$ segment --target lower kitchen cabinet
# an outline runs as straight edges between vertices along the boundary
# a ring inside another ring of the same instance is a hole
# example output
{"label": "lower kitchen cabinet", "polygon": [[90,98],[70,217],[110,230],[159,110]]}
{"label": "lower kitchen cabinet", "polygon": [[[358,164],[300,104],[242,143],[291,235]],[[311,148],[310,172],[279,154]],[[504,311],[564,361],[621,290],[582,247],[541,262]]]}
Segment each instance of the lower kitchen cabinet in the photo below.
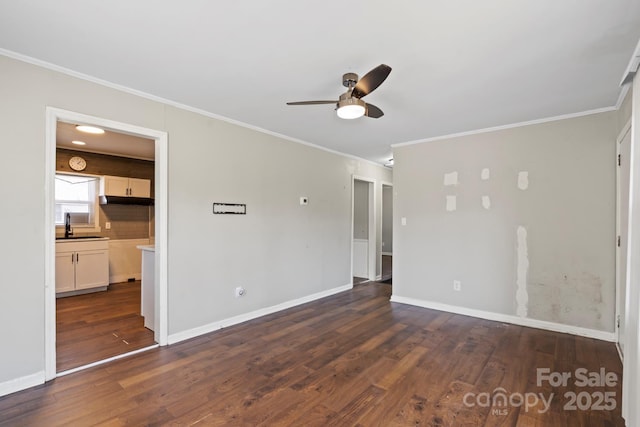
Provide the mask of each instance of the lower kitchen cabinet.
{"label": "lower kitchen cabinet", "polygon": [[71,239],[56,242],[56,294],[67,293],[78,294],[87,291],[105,290],[109,283],[109,262],[108,239],[102,239],[81,241]]}

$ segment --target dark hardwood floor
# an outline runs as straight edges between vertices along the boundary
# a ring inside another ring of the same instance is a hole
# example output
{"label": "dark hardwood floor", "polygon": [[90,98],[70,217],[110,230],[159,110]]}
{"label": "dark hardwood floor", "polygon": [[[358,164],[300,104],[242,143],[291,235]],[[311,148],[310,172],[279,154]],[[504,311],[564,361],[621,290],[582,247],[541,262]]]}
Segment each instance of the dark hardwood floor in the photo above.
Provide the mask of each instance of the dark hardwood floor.
{"label": "dark hardwood floor", "polygon": [[[392,276],[392,255],[382,255],[381,276],[381,281],[383,281],[390,284]],[[369,279],[360,277],[355,277],[354,275],[353,280],[353,284],[356,285],[364,283],[369,281]]]}
{"label": "dark hardwood floor", "polygon": [[[0,426],[170,425],[227,426],[549,426],[623,426],[620,416],[621,392],[621,365],[613,343],[483,320],[389,302],[390,285],[369,282],[333,296],[163,348],[156,349],[70,375],[0,399]],[[615,386],[580,387],[572,379],[566,386],[537,385],[536,368],[548,368],[552,372],[574,372],[577,368],[615,373],[618,379]],[[616,406],[613,410],[565,410],[565,391],[594,393],[613,392]],[[555,393],[548,412],[541,403],[525,408],[515,394],[536,393],[546,398]],[[512,397],[510,405],[487,407],[481,393],[504,394]]]}
{"label": "dark hardwood floor", "polygon": [[107,291],[56,299],[56,329],[57,373],[149,346],[154,344],[153,332],[145,328],[140,313],[141,283],[137,282],[111,284]]}
{"label": "dark hardwood floor", "polygon": [[360,277],[355,277],[354,275],[353,280],[353,284],[356,285],[364,283],[369,281],[369,279]]}

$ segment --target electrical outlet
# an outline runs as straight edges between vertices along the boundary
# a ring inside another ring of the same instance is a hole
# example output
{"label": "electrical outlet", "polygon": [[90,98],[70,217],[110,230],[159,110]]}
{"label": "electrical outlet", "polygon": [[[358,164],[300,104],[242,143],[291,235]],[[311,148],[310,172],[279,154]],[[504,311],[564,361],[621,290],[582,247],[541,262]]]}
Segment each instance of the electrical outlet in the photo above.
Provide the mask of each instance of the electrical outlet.
{"label": "electrical outlet", "polygon": [[457,280],[454,280],[453,283],[453,290],[456,291],[461,291],[461,281]]}
{"label": "electrical outlet", "polygon": [[236,298],[244,296],[246,292],[244,288],[242,287],[236,287],[235,290],[235,294]]}
{"label": "electrical outlet", "polygon": [[105,228],[108,230],[111,229],[111,222],[106,222],[105,224]]}

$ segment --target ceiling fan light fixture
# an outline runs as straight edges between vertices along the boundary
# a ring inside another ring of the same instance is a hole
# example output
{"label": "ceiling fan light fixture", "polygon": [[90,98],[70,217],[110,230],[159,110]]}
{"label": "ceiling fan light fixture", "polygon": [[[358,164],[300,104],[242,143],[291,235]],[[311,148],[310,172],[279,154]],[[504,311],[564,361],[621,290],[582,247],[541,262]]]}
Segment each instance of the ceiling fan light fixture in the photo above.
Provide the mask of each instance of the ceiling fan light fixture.
{"label": "ceiling fan light fixture", "polygon": [[348,98],[346,99],[341,99],[338,103],[337,114],[339,118],[344,119],[355,119],[363,116],[366,110],[364,101],[357,98]]}

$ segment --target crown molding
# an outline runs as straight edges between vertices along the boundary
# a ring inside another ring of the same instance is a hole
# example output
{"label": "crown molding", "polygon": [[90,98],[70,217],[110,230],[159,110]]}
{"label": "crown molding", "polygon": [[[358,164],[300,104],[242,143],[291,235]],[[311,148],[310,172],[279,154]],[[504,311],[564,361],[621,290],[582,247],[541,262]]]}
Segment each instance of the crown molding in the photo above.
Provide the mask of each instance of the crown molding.
{"label": "crown molding", "polygon": [[351,159],[370,164],[379,167],[384,168],[384,164],[376,162],[347,153],[342,152],[263,128],[205,110],[184,104],[112,82],[44,61],[25,55],[2,48],[0,48],[0,55],[43,68],[103,86],[126,93],[181,109],[238,126],[285,140]]}
{"label": "crown molding", "polygon": [[632,54],[628,64],[622,76],[620,86],[628,86],[628,85],[634,78],[640,66],[640,39],[639,39],[633,54]]}
{"label": "crown molding", "polygon": [[539,124],[575,118],[601,113],[615,111],[619,108],[612,106],[587,111],[556,116],[528,121],[520,122],[475,130],[438,136],[417,140],[392,144],[391,147],[395,148],[430,142],[460,137],[469,136],[504,130]]}

